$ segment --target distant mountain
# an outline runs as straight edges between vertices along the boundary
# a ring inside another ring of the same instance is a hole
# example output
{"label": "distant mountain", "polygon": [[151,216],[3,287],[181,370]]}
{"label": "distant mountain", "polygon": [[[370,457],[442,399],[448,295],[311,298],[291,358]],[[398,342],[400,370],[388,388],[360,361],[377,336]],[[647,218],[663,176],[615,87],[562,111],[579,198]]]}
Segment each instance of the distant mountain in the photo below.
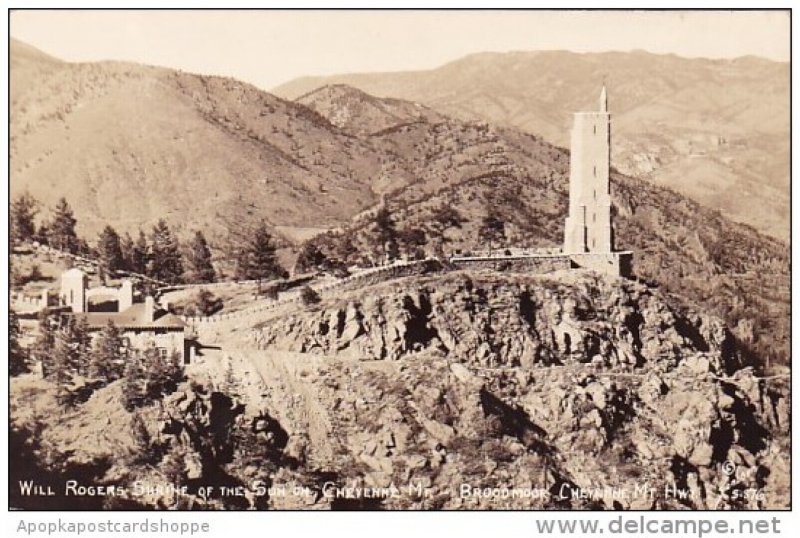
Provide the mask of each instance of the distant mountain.
{"label": "distant mountain", "polygon": [[471,55],[430,71],[356,74],[298,78],[272,90],[276,94],[291,100],[323,85],[348,84],[375,96],[399,98],[423,103],[442,113],[465,119],[479,119],[526,130],[562,147],[568,147],[572,112],[595,109],[601,83],[606,80],[613,119],[613,165],[624,173],[640,176],[676,189],[738,221],[748,223],[782,240],[789,240],[789,64],[748,57],[726,60],[688,59],[670,55],[658,55],[640,51],[581,54],[559,51],[539,52],[485,53]]}
{"label": "distant mountain", "polygon": [[421,122],[440,122],[446,120],[444,116],[422,105],[404,100],[387,98],[376,98],[362,91],[348,85],[331,85],[318,88],[294,100],[318,112],[336,126],[353,134],[368,135],[377,134],[384,130]]}
{"label": "distant mountain", "polygon": [[[424,230],[429,237],[428,251],[484,248],[477,229],[490,206],[507,223],[504,244],[523,246],[556,246],[560,244],[567,204],[568,152],[524,131],[482,122],[455,119],[425,107],[395,99],[381,99],[350,87],[328,86],[303,96],[296,102],[288,102],[235,80],[120,63],[70,64],[17,55],[12,44],[12,59],[22,65],[11,72],[11,194],[27,189],[48,204],[65,195],[74,206],[84,235],[109,222],[121,230],[139,228],[164,215],[177,229],[223,231],[228,224],[263,217],[283,231],[288,229],[330,228],[337,238],[319,237],[325,248],[348,236],[354,240],[353,258],[368,252],[373,211],[383,197],[402,231]],[[619,247],[636,249],[636,275],[659,284],[681,301],[721,315],[762,358],[788,359],[788,251],[786,245],[729,220],[673,191],[616,173],[613,185]],[[458,227],[436,232],[436,211],[443,207],[456,208],[463,220]]]}

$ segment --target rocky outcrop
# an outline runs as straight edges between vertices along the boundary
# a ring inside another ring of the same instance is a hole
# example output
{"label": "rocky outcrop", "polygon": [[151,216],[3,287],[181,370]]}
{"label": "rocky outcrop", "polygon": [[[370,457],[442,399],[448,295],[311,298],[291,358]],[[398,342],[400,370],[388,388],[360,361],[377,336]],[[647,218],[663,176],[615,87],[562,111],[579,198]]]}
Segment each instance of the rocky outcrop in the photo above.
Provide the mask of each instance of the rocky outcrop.
{"label": "rocky outcrop", "polygon": [[719,319],[692,313],[682,313],[673,308],[656,292],[642,285],[625,281],[606,281],[587,273],[565,283],[563,277],[475,275],[457,273],[443,277],[405,281],[354,294],[314,310],[291,315],[261,326],[253,335],[257,347],[360,358],[396,360],[406,355],[424,350],[440,353],[451,359],[483,367],[553,365],[575,362],[589,362],[611,366],[639,366],[649,361],[664,366],[690,359],[698,373],[731,371],[741,365],[732,336]]}
{"label": "rocky outcrop", "polygon": [[[676,309],[654,290],[632,282],[603,280],[590,275],[518,276],[455,272],[437,277],[406,278],[357,291],[253,329],[251,336],[263,349],[227,348],[225,361],[193,365],[192,380],[132,417],[121,405],[120,382],[104,388],[62,421],[43,430],[41,446],[65,446],[63,435],[75,438],[68,462],[94,464],[102,482],[188,485],[189,492],[178,497],[169,491],[117,500],[120,507],[234,508],[541,509],[773,509],[789,507],[789,426],[791,403],[787,378],[762,376],[743,364],[737,344],[717,318]],[[111,453],[100,427],[91,437],[85,427],[112,415],[119,439],[112,447],[126,447],[123,460]],[[201,486],[217,485],[214,495],[201,496]],[[219,486],[241,491],[241,495],[221,495]]]}
{"label": "rocky outcrop", "polygon": [[[309,442],[308,452],[322,452],[321,441],[334,455],[323,467],[337,470],[328,476],[338,487],[390,489],[397,486],[399,493],[381,498],[371,508],[611,508],[634,509],[671,508],[761,508],[785,506],[788,499],[788,451],[782,446],[781,427],[774,427],[761,411],[769,407],[786,409],[789,402],[785,392],[779,397],[747,369],[729,377],[698,373],[695,360],[686,360],[676,366],[629,368],[597,368],[580,364],[529,369],[513,367],[488,370],[442,360],[433,354],[424,352],[394,363],[342,361],[332,359],[305,376],[334,426],[328,439]],[[280,398],[285,406],[301,405],[287,396]],[[301,432],[297,424],[285,423],[288,432]],[[766,399],[772,403],[762,408],[753,403]]]}
{"label": "rocky outcrop", "polygon": [[[333,446],[339,482],[359,487],[423,486],[424,496],[408,490],[379,500],[384,508],[689,508],[696,509],[785,507],[788,500],[788,426],[790,399],[784,382],[760,379],[747,367],[734,339],[718,318],[676,309],[654,290],[633,282],[601,280],[591,275],[543,277],[455,273],[441,277],[385,284],[256,329],[254,341],[277,356],[282,349],[330,356],[304,380],[317,388],[316,396],[334,426],[325,444]],[[307,450],[318,451],[313,441]]]}

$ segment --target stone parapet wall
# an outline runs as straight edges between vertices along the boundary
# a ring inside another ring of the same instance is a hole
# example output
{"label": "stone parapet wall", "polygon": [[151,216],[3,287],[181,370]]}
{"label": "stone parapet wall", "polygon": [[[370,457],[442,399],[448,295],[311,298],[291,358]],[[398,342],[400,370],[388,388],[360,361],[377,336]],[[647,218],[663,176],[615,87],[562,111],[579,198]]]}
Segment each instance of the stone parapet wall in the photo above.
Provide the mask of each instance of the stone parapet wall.
{"label": "stone parapet wall", "polygon": [[488,269],[498,271],[545,273],[573,268],[570,257],[566,255],[553,255],[551,256],[506,256],[484,257],[455,257],[450,260],[452,264],[459,268]]}
{"label": "stone parapet wall", "polygon": [[608,253],[585,253],[573,254],[513,256],[502,255],[492,256],[473,256],[451,257],[450,262],[457,267],[462,268],[488,269],[498,271],[524,272],[543,273],[572,269],[586,269],[613,276],[630,277],[633,273],[632,268],[633,252],[610,252]]}
{"label": "stone parapet wall", "polygon": [[[443,269],[439,259],[429,258],[424,260],[404,262],[397,262],[387,265],[368,269],[335,281],[310,287],[322,296],[334,291],[338,292],[354,288],[358,288],[375,284],[392,279],[424,274],[431,271]],[[201,316],[182,316],[183,321],[190,325],[205,324],[244,318],[255,313],[270,311],[286,305],[302,303],[302,299],[299,290],[293,290],[277,300],[265,300],[247,309],[205,317]]]}

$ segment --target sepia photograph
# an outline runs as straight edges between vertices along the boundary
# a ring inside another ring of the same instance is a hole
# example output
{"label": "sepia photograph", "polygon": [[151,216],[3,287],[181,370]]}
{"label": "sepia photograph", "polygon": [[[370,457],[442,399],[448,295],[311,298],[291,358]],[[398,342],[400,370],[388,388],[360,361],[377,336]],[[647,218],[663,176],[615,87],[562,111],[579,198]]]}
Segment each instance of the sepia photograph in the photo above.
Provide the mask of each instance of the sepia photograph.
{"label": "sepia photograph", "polygon": [[8,16],[8,509],[24,511],[551,511],[782,511],[791,509],[790,242],[791,10],[531,10],[9,9]]}

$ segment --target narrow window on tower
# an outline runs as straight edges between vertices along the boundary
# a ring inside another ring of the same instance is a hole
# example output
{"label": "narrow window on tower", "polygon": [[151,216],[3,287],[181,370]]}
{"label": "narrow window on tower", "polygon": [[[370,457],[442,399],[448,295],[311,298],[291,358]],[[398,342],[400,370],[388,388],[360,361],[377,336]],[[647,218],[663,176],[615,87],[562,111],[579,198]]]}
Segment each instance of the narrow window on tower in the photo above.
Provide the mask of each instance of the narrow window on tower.
{"label": "narrow window on tower", "polygon": [[593,166],[593,175],[596,179],[597,176],[596,175],[596,166]]}
{"label": "narrow window on tower", "polygon": [[593,223],[596,223],[596,213],[593,213]]}
{"label": "narrow window on tower", "polygon": [[593,125],[593,134],[596,135],[596,125]]}

